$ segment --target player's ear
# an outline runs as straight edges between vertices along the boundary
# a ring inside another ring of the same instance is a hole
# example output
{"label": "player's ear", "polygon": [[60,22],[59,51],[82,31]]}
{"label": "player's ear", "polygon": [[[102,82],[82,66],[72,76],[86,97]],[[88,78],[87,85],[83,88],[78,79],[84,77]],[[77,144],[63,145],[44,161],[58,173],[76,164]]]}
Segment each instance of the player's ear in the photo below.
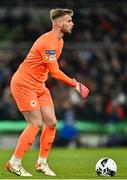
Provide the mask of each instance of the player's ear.
{"label": "player's ear", "polygon": [[62,26],[62,21],[60,20],[59,19],[58,24],[59,28],[63,27]]}

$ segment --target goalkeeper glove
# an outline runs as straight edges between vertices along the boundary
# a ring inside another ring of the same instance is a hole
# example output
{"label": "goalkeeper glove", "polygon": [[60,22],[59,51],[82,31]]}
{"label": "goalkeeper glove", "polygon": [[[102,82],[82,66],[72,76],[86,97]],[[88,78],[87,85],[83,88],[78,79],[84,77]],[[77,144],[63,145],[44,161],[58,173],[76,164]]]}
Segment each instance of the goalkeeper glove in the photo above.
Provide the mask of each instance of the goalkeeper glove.
{"label": "goalkeeper glove", "polygon": [[81,96],[82,98],[83,96],[83,98],[88,96],[89,92],[89,89],[85,86],[82,84],[78,82],[77,83],[77,84],[75,88]]}

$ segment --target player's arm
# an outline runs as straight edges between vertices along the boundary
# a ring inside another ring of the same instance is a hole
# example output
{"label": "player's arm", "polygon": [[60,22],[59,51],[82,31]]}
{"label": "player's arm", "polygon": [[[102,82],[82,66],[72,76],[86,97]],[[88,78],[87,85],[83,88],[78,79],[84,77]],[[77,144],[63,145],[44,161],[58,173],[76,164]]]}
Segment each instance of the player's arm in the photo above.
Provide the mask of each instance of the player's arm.
{"label": "player's arm", "polygon": [[43,61],[47,67],[52,77],[70,86],[75,88],[78,93],[83,97],[84,97],[88,96],[89,90],[87,87],[82,84],[78,82],[74,79],[72,79],[69,77],[64,73],[60,70],[57,60],[56,55],[55,46],[54,48],[53,43],[49,43],[47,48],[46,46],[45,48],[42,52],[40,48],[40,50],[42,57]]}
{"label": "player's arm", "polygon": [[43,60],[43,64],[44,62],[47,67],[52,77],[64,83],[64,84],[68,84],[67,85],[72,87],[76,87],[77,82],[75,81],[77,80],[72,79],[65,74],[61,71],[58,64],[56,54],[55,45],[52,41],[52,43],[45,45],[48,47],[44,47],[46,48],[42,51],[41,52]]}
{"label": "player's arm", "polygon": [[47,64],[47,66],[49,70],[52,77],[56,79],[61,81],[62,82],[70,86],[75,87],[76,91],[83,97],[87,97],[89,93],[89,89],[85,86],[82,84],[78,82],[74,79],[72,79],[70,78],[59,69],[59,65],[58,65],[57,61],[52,62],[54,63]]}
{"label": "player's arm", "polygon": [[65,84],[66,84],[72,87],[76,87],[77,83],[78,82],[74,79],[72,79],[69,77],[64,73],[60,70],[57,60],[55,60],[51,63],[47,63],[46,65],[49,70],[50,73],[52,77],[64,83]]}

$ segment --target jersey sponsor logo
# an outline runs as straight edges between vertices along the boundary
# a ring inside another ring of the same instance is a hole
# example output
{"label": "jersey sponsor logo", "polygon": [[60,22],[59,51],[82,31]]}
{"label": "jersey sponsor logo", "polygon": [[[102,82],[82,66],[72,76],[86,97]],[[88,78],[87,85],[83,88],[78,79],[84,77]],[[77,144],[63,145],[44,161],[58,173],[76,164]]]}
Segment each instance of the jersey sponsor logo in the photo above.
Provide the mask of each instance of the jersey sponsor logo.
{"label": "jersey sponsor logo", "polygon": [[37,104],[35,100],[31,100],[30,103],[30,104],[32,107],[36,107]]}
{"label": "jersey sponsor logo", "polygon": [[51,55],[55,54],[57,52],[54,50],[45,50],[45,53]]}

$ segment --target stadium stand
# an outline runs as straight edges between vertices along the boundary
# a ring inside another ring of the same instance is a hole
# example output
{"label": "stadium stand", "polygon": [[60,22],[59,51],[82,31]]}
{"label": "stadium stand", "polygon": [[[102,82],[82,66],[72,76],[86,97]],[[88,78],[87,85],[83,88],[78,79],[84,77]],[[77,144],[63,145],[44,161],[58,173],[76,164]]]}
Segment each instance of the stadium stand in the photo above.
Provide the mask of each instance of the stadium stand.
{"label": "stadium stand", "polygon": [[[75,119],[93,119],[98,121],[113,122],[126,119],[127,113],[126,97],[127,87],[126,81],[127,77],[126,49],[127,43],[126,23],[127,15],[126,9],[124,6],[106,7],[86,7],[82,9],[76,8],[74,17],[75,27],[72,35],[65,38],[66,45],[60,61],[61,68],[68,74],[77,78],[81,81],[89,86],[91,90],[91,94],[87,100],[83,100],[71,90],[58,83],[54,80],[50,79],[47,85],[49,87],[53,94],[56,106],[57,114],[57,118],[63,119],[65,111],[71,111],[75,114]],[[48,18],[48,8],[31,7],[26,9],[19,6],[16,8],[14,7],[10,9],[6,8],[1,8],[0,19],[0,36],[1,40],[0,47],[0,100],[0,120],[9,119],[21,119],[21,116],[11,97],[9,87],[10,78],[26,55],[32,42],[42,33],[50,29],[50,24]],[[63,102],[60,107],[60,102]]]}

